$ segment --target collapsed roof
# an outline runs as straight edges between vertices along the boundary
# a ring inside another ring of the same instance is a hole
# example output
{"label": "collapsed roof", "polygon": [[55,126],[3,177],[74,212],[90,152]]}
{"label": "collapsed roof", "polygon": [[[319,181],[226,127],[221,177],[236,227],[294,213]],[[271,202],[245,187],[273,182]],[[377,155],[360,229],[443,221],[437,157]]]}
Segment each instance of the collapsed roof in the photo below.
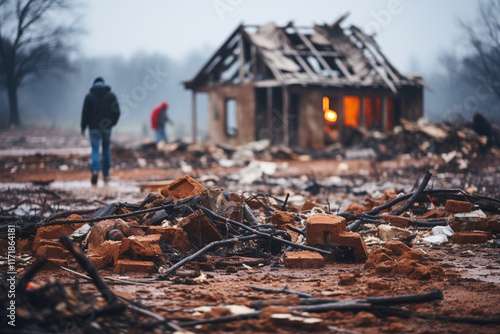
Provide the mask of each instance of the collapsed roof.
{"label": "collapsed roof", "polygon": [[378,87],[389,88],[394,94],[402,86],[420,86],[425,85],[420,75],[406,75],[401,73],[389,62],[372,36],[366,34],[359,28],[353,25],[344,29],[340,25],[348,15],[346,14],[330,25],[324,24],[311,27],[298,27],[292,22],[281,28],[271,22],[261,26],[249,25],[240,25],[230,36],[200,71],[193,80],[184,83],[186,88],[202,91],[204,87],[216,84],[236,84],[246,82],[253,82],[258,86],[295,85],[314,85],[338,87]]}

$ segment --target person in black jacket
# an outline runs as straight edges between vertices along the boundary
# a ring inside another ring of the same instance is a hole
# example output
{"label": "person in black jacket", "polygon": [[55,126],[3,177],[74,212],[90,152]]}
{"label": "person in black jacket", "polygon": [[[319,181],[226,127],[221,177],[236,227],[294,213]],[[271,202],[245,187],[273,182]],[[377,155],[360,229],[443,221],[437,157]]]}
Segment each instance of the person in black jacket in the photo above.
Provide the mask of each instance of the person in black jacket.
{"label": "person in black jacket", "polygon": [[[85,98],[82,112],[81,125],[81,131],[83,136],[87,127],[89,128],[89,134],[92,150],[91,159],[92,157],[91,168],[91,184],[96,186],[99,172],[102,170],[104,181],[108,182],[110,178],[109,173],[111,165],[111,151],[110,147],[111,135],[111,128],[117,124],[120,114],[119,105],[115,94],[111,92],[111,88],[106,85],[102,77],[97,77]],[[99,147],[102,141],[102,169],[99,159]]]}

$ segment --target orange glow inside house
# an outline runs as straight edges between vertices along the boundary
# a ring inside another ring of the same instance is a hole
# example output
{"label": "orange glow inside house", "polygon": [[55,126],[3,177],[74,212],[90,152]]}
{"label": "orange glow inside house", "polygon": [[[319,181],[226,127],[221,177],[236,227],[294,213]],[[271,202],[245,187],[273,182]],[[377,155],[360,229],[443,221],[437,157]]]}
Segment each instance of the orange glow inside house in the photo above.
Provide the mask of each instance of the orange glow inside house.
{"label": "orange glow inside house", "polygon": [[333,123],[336,122],[337,118],[337,113],[331,110],[330,111],[329,102],[329,98],[327,97],[323,97],[323,104],[324,118],[328,121]]}
{"label": "orange glow inside house", "polygon": [[344,125],[350,127],[359,127],[360,103],[360,98],[356,96],[344,96],[343,100],[344,108]]}

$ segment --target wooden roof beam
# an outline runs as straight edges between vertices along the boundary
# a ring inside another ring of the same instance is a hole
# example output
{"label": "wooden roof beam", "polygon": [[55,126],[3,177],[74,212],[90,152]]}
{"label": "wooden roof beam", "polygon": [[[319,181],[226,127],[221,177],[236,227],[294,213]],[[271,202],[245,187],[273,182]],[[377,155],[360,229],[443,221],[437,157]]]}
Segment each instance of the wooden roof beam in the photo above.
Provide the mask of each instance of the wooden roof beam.
{"label": "wooden roof beam", "polygon": [[335,79],[337,78],[337,77],[329,65],[318,51],[314,46],[311,41],[297,29],[293,23],[294,22],[290,22],[289,24],[294,30],[299,37],[303,42],[311,51],[318,60],[323,67],[329,72],[331,77]]}
{"label": "wooden roof beam", "polygon": [[[369,43],[368,42],[363,35],[363,34],[358,31],[356,27],[352,26],[351,29],[354,35],[358,40],[368,51],[374,58],[374,59],[378,59],[374,51],[369,47]],[[399,78],[386,63],[382,62],[379,62],[384,68],[388,74],[392,77],[393,80],[397,83],[399,82]],[[384,61],[386,60],[385,58],[379,50],[379,54],[381,54]]]}

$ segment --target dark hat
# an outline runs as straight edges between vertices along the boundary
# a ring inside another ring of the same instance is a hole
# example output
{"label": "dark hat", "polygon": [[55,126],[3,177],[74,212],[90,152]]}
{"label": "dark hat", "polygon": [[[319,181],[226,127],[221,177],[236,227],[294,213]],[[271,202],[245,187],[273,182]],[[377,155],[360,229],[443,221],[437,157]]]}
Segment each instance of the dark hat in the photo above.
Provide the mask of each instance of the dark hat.
{"label": "dark hat", "polygon": [[102,77],[98,77],[94,80],[94,84],[98,82],[104,82],[104,79]]}

